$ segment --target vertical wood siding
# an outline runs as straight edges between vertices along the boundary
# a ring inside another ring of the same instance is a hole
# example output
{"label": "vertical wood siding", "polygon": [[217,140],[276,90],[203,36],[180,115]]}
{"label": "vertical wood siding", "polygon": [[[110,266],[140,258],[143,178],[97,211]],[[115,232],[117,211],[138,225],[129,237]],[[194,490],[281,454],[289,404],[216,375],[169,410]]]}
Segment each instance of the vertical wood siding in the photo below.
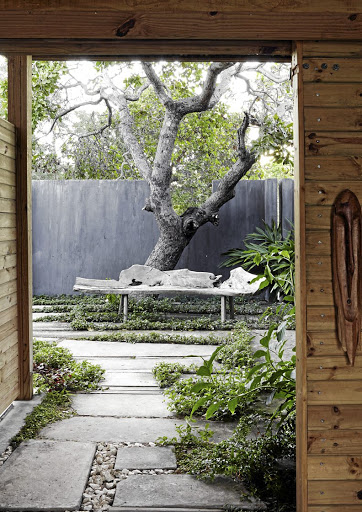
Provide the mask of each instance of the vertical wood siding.
{"label": "vertical wood siding", "polygon": [[338,57],[335,43],[319,42],[301,44],[300,58],[296,69],[303,98],[302,111],[304,126],[304,136],[299,158],[303,163],[303,182],[299,183],[304,195],[304,204],[300,215],[305,218],[302,236],[305,241],[304,251],[306,258],[306,279],[300,290],[306,314],[306,333],[300,340],[306,353],[305,359],[300,361],[300,373],[305,376],[305,381],[300,383],[305,388],[306,404],[307,440],[304,453],[299,454],[306,462],[305,470],[308,483],[303,507],[299,512],[344,512],[362,509],[362,350],[357,351],[355,366],[351,367],[337,341],[331,266],[331,216],[332,206],[338,194],[347,188],[353,191],[362,203],[362,97],[361,74],[362,70],[361,43],[356,43],[352,55],[348,48],[343,55],[343,46],[338,46]]}
{"label": "vertical wood siding", "polygon": [[18,341],[17,294],[16,245],[16,213],[15,190],[15,131],[13,125],[0,119],[0,413],[19,396],[19,364]]}

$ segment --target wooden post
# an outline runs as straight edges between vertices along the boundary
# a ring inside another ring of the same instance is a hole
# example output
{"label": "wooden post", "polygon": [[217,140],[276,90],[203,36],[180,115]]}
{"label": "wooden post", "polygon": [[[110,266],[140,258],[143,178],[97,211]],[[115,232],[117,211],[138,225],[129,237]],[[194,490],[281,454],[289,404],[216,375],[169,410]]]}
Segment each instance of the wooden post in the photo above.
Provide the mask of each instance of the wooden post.
{"label": "wooden post", "polygon": [[303,43],[298,42],[295,46],[292,61],[292,74],[294,98],[294,136],[295,158],[295,241],[296,259],[295,263],[296,269],[296,342],[297,372],[296,380],[297,398],[297,422],[296,426],[297,436],[297,508],[298,512],[307,512],[308,508],[307,453],[307,434],[308,430],[307,417],[307,378],[306,371],[307,349],[306,308],[306,272],[305,239],[305,228],[304,163],[304,94],[302,74],[302,55]]}
{"label": "wooden post", "polygon": [[32,384],[32,236],[31,213],[31,72],[32,57],[28,55],[15,55],[8,58],[8,120],[16,127],[16,207],[17,229],[17,274],[19,349],[19,366],[20,388],[19,399],[26,400],[32,398],[33,389]]}

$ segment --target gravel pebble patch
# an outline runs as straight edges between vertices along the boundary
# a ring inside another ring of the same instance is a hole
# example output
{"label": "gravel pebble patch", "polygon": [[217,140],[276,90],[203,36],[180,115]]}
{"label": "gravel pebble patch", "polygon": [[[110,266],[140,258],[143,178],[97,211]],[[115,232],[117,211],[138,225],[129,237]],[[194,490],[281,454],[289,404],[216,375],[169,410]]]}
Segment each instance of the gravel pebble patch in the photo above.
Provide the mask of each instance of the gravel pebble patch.
{"label": "gravel pebble patch", "polygon": [[11,455],[13,453],[13,449],[12,446],[8,446],[6,450],[2,453],[0,455],[0,466],[2,466]]}
{"label": "gravel pebble patch", "polygon": [[165,470],[161,468],[150,470],[130,470],[126,468],[115,470],[115,465],[117,454],[119,448],[135,446],[138,447],[154,447],[157,445],[153,442],[147,443],[132,443],[128,442],[120,443],[109,443],[104,442],[98,443],[90,474],[87,485],[84,492],[80,511],[101,511],[106,512],[112,506],[116,490],[117,483],[127,478],[131,475],[144,474],[156,475],[165,474],[172,474],[175,470]]}

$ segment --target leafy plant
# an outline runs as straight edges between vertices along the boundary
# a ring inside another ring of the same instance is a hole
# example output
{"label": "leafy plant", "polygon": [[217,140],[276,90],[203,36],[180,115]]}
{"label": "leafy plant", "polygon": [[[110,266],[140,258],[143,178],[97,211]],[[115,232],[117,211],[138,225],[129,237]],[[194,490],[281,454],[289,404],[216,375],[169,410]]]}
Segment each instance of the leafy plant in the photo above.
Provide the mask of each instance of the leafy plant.
{"label": "leafy plant", "polygon": [[39,390],[56,391],[87,391],[99,389],[99,384],[103,377],[104,371],[99,365],[95,365],[85,361],[79,363],[74,360],[70,351],[64,348],[55,346],[56,344],[38,340],[34,340],[34,384]]}
{"label": "leafy plant", "polygon": [[160,362],[153,367],[152,372],[160,387],[161,388],[169,387],[173,384],[178,381],[181,376],[185,371],[186,367],[180,363],[176,363]]}
{"label": "leafy plant", "polygon": [[228,256],[222,265],[227,267],[238,265],[249,271],[255,268],[262,268],[264,272],[250,282],[260,281],[259,290],[271,286],[271,290],[281,291],[285,295],[294,295],[295,285],[295,251],[293,230],[289,232],[284,239],[281,225],[277,226],[273,220],[271,226],[264,222],[264,229],[256,228],[256,232],[247,235],[244,241],[245,250],[238,248],[227,251],[224,255]]}

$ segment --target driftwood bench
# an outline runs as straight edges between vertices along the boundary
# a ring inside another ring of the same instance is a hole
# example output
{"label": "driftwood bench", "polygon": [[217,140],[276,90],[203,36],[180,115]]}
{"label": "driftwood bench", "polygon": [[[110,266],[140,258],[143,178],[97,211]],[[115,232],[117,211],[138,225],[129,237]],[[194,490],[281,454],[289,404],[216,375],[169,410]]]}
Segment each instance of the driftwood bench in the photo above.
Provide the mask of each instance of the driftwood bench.
{"label": "driftwood bench", "polygon": [[229,303],[230,319],[234,319],[234,297],[246,293],[228,288],[194,288],[171,286],[147,286],[143,285],[124,287],[120,287],[119,281],[111,280],[98,280],[81,278],[77,277],[73,290],[90,294],[115,294],[121,296],[120,307],[120,315],[123,309],[123,320],[127,322],[128,314],[128,301],[129,295],[135,292],[140,295],[168,295],[172,296],[182,295],[207,296],[220,297],[221,301],[221,321],[226,322],[226,305],[228,299]]}

